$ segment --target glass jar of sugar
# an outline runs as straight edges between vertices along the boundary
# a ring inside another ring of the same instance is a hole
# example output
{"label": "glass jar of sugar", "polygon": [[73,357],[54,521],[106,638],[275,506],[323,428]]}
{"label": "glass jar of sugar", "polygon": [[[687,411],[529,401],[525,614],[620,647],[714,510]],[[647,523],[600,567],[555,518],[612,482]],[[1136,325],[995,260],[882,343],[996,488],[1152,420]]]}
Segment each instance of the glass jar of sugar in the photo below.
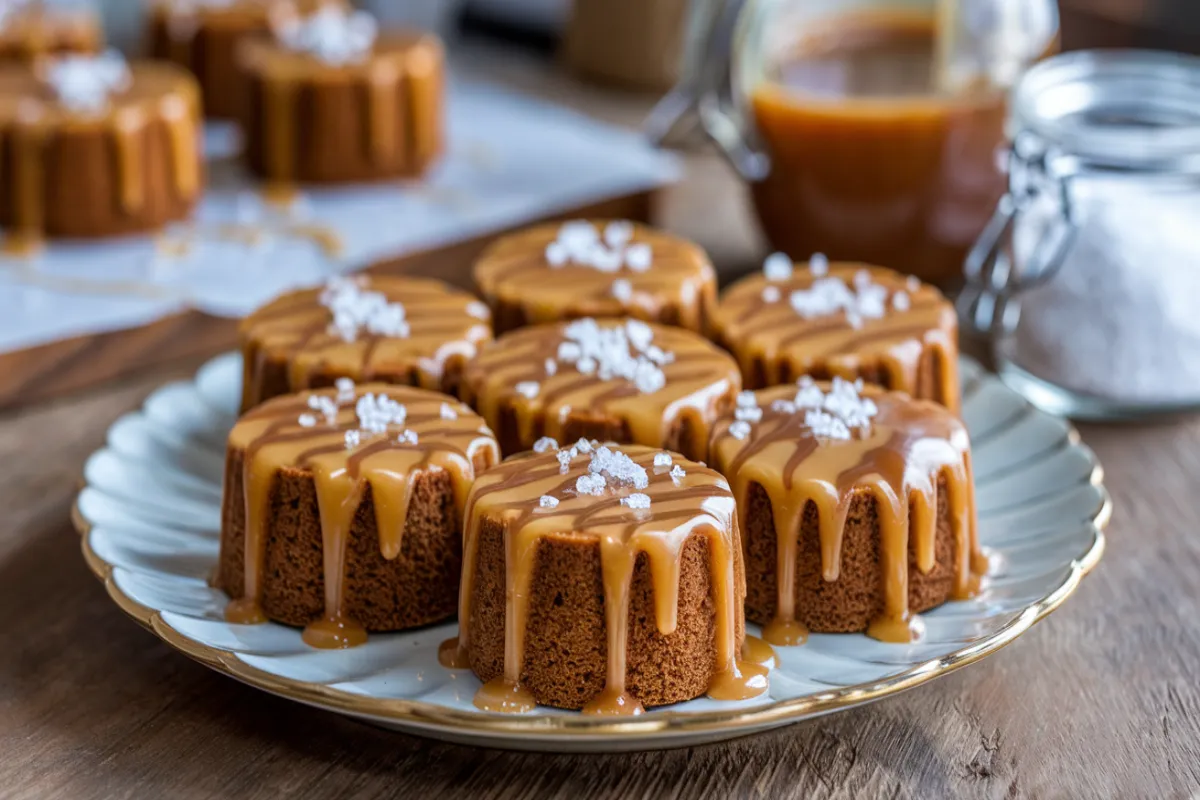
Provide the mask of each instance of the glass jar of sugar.
{"label": "glass jar of sugar", "polygon": [[1042,408],[1078,418],[1117,419],[1200,410],[1200,58],[1147,51],[1087,51],[1062,54],[1031,69],[1014,89],[1009,127],[1011,146],[1007,154],[1008,191],[966,262],[967,287],[959,301],[966,325],[990,336],[999,375]]}

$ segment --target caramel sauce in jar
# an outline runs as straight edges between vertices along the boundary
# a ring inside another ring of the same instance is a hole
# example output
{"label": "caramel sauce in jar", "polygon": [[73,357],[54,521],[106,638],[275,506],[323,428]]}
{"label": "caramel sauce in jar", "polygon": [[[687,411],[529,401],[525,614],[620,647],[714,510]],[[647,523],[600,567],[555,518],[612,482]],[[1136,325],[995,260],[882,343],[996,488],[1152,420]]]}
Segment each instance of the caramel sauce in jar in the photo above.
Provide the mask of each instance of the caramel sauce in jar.
{"label": "caramel sauce in jar", "polygon": [[1005,89],[980,82],[948,92],[937,89],[935,21],[931,13],[873,11],[838,16],[811,28],[767,70],[766,79],[751,91],[748,105],[771,162],[768,177],[752,186],[755,205],[766,235],[775,247],[801,260],[818,251],[834,259],[851,259],[881,264],[944,285],[959,277],[967,250],[983,228],[1006,185],[996,157],[1004,143]]}

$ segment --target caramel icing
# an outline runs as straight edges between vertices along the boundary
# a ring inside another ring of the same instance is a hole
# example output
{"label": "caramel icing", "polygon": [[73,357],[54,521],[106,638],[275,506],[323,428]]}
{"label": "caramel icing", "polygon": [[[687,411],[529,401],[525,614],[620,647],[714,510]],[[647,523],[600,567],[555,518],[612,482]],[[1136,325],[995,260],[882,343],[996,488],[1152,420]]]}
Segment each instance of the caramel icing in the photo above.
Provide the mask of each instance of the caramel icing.
{"label": "caramel icing", "polygon": [[738,407],[761,410],[761,419],[749,422],[758,412],[744,415],[742,421],[724,417],[715,425],[711,447],[712,463],[733,485],[743,529],[747,523],[749,489],[757,483],[770,498],[778,546],[776,618],[764,628],[764,639],[775,644],[798,644],[807,634],[795,615],[795,574],[799,534],[806,507],[811,502],[817,509],[823,579],[831,582],[839,579],[843,530],[854,495],[866,492],[875,499],[878,511],[884,607],[880,616],[872,622],[867,634],[885,641],[911,641],[916,625],[908,606],[908,556],[911,536],[918,569],[925,573],[934,568],[939,476],[945,480],[950,521],[956,543],[952,597],[962,599],[973,595],[987,566],[978,542],[968,436],[961,422],[940,405],[869,387],[863,393],[878,409],[866,428],[854,428],[846,440],[817,435],[806,419],[806,408],[780,407],[798,397],[796,386],[779,386],[753,393],[754,403]]}
{"label": "caramel icing", "polygon": [[[62,105],[51,90],[35,73],[23,68],[0,68],[0,138],[9,140],[11,156],[7,162],[0,160],[0,192],[6,193],[11,237],[15,242],[38,242],[44,230],[46,164],[51,140],[62,133],[103,135],[110,143],[115,165],[115,203],[125,212],[137,212],[146,203],[146,150],[143,135],[150,125],[160,125],[167,131],[171,187],[178,198],[191,202],[198,196],[201,186],[201,155],[199,147],[200,105],[197,86],[190,76],[171,65],[155,63],[133,63],[129,67],[131,81],[126,89],[110,95],[107,108],[98,113],[75,112]],[[11,175],[3,173],[5,163],[12,165]]]}
{"label": "caramel icing", "polygon": [[[311,474],[316,492],[324,546],[325,613],[305,629],[304,640],[312,646],[326,648],[350,647],[366,640],[365,630],[343,612],[342,594],[345,581],[345,556],[352,524],[365,489],[370,486],[382,556],[392,560],[400,554],[410,498],[417,477],[432,471],[446,471],[452,480],[456,508],[461,516],[478,462],[489,465],[499,461],[498,445],[480,419],[466,407],[439,393],[375,383],[278,397],[243,415],[229,435],[229,449],[243,453],[243,485],[245,508],[244,595],[229,602],[225,616],[232,623],[266,622],[260,595],[273,487],[281,469],[301,470]],[[387,397],[404,407],[399,415],[373,409],[366,396]]]}
{"label": "caramel icing", "polygon": [[0,8],[0,61],[13,60],[30,61],[42,56],[67,53],[94,53],[100,50],[103,38],[98,19],[91,13],[50,8],[40,2],[17,6],[11,10]]}
{"label": "caramel icing", "polygon": [[261,84],[266,177],[272,182],[269,192],[288,197],[297,179],[297,163],[302,120],[298,115],[298,100],[302,90],[315,86],[362,86],[365,99],[365,148],[371,159],[380,164],[392,163],[396,154],[403,149],[406,164],[422,164],[441,148],[442,46],[432,35],[385,32],[376,40],[373,49],[361,62],[331,64],[305,52],[292,50],[272,41],[247,41],[240,54],[243,69]]}
{"label": "caramel icing", "polygon": [[[465,515],[463,576],[460,590],[459,637],[443,645],[439,653],[443,665],[462,668],[469,664],[471,606],[479,538],[484,519],[504,524],[506,593],[504,675],[485,684],[474,699],[477,708],[508,713],[531,710],[535,705],[532,693],[521,684],[528,600],[540,541],[553,537],[584,538],[598,543],[604,596],[607,649],[605,689],[583,707],[586,714],[627,715],[642,713],[642,705],[625,690],[629,602],[635,564],[640,553],[647,553],[654,591],[656,628],[665,636],[676,630],[679,599],[680,556],[690,534],[704,535],[708,539],[715,620],[715,664],[708,694],[717,699],[742,699],[759,695],[766,689],[765,668],[741,660],[737,629],[744,599],[740,545],[733,499],[726,481],[713,471],[676,456],[673,462],[682,472],[655,465],[656,449],[589,442],[566,450],[553,449],[513,457],[480,475],[471,490]],[[641,484],[620,478],[615,467],[602,488],[590,494],[577,490],[579,480],[594,478],[596,454],[601,449],[626,455],[645,475]],[[628,505],[639,494],[650,500],[648,509]],[[558,501],[548,507],[542,497]]]}
{"label": "caramel icing", "polygon": [[[932,398],[956,412],[959,404],[957,369],[957,319],[952,305],[933,287],[887,269],[852,263],[835,263],[828,266],[828,275],[816,275],[801,264],[782,280],[771,280],[760,272],[737,281],[723,293],[714,321],[715,336],[737,356],[748,388],[776,385],[809,373],[855,379],[864,367],[881,366],[888,383],[887,388],[917,395],[922,359],[930,352],[934,360],[936,384]],[[843,311],[804,318],[794,309],[788,299],[793,291],[810,289],[819,277],[833,277],[853,288],[857,276],[864,270],[872,283],[886,289],[886,310],[882,318],[864,318],[856,329]]]}
{"label": "caramel icing", "polygon": [[487,307],[465,293],[434,280],[402,277],[362,277],[357,279],[363,290],[375,292],[403,305],[409,332],[404,337],[384,336],[362,330],[349,342],[331,327],[334,313],[320,301],[326,288],[307,289],[283,295],[244,319],[240,329],[244,360],[243,408],[249,407],[262,399],[263,365],[267,359],[283,359],[289,363],[289,387],[294,391],[309,387],[313,374],[342,376],[357,380],[369,380],[380,373],[414,372],[419,386],[440,390],[447,362],[454,359],[468,360],[474,356],[479,345],[491,339]]}
{"label": "caramel icing", "polygon": [[[695,244],[647,226],[619,221],[631,235],[628,243],[649,245],[651,257],[649,268],[638,271],[625,264],[610,272],[571,261],[555,267],[547,260],[547,247],[557,240],[561,227],[557,224],[539,225],[495,241],[479,258],[474,267],[474,277],[481,293],[495,307],[500,304],[520,308],[529,324],[584,317],[630,316],[649,321],[663,321],[665,308],[674,309],[673,324],[701,332],[715,303],[716,274],[705,252]],[[632,293],[623,297],[613,289],[615,280],[627,281]],[[605,221],[592,221],[601,235],[608,225]]]}
{"label": "caramel icing", "polygon": [[[686,419],[705,441],[712,419],[741,386],[737,366],[727,354],[696,334],[679,328],[632,321],[586,319],[517,329],[501,336],[468,364],[463,377],[463,393],[494,430],[500,430],[501,420],[507,409],[515,413],[520,443],[527,449],[542,435],[561,439],[572,416],[615,419],[627,424],[632,443],[662,447],[678,424]],[[619,376],[604,378],[600,367],[587,374],[561,357],[562,347],[573,327],[594,322],[602,331],[632,325],[652,333],[652,345],[671,355],[671,361],[660,366],[664,383],[656,391],[642,391],[635,382]],[[537,386],[533,397],[521,390],[528,385]],[[553,374],[548,374],[548,362],[554,362]]]}

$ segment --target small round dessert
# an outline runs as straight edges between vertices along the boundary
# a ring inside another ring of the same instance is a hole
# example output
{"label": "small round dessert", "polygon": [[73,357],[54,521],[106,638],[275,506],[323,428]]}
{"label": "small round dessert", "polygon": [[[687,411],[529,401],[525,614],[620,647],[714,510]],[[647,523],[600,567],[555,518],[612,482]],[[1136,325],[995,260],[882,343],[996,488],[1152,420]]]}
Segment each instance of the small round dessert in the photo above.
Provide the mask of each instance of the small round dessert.
{"label": "small round dessert", "polygon": [[543,436],[562,441],[589,438],[664,447],[700,461],[706,458],[710,425],[723,411],[731,409],[741,384],[736,362],[716,346],[690,331],[633,320],[597,320],[587,319],[521,328],[498,338],[465,367],[459,395],[479,411],[498,436],[506,456],[528,449]]}
{"label": "small round dessert", "polygon": [[72,54],[93,54],[102,50],[103,34],[99,21],[95,15],[84,10],[53,8],[42,2],[29,2],[25,0],[7,0],[0,4],[0,62],[17,62],[30,65],[42,57]]}
{"label": "small round dessert", "polygon": [[454,614],[461,564],[461,523],[467,494],[476,474],[500,461],[497,443],[479,417],[451,397],[419,389],[375,384],[357,386],[344,379],[337,388],[275,398],[243,416],[230,433],[227,450],[219,564],[215,584],[232,597],[225,618],[234,624],[273,621],[305,627],[304,640],[313,647],[347,648],[365,640],[367,631],[395,631],[439,621]]}
{"label": "small round dessert", "polygon": [[294,9],[310,12],[324,5],[345,5],[341,0],[153,0],[149,10],[148,37],[151,58],[170,61],[188,70],[196,76],[202,91],[205,114],[210,117],[232,119],[239,115],[245,98],[245,87],[237,63],[237,48],[245,41],[270,34],[272,16],[294,13]]}
{"label": "small round dessert", "polygon": [[884,268],[852,263],[830,263],[816,255],[807,266],[794,264],[782,253],[768,257],[763,272],[739,280],[723,293],[715,318],[714,337],[738,358],[747,388],[755,389],[794,381],[799,377],[858,379],[925,399],[933,400],[956,412],[960,403],[957,364],[957,318],[952,304],[934,287]]}
{"label": "small round dessert", "polygon": [[246,136],[246,157],[251,171],[268,182],[268,193],[285,200],[299,183],[338,183],[384,180],[421,175],[442,151],[444,55],[440,42],[432,35],[389,31],[376,37],[373,18],[361,11],[349,14],[335,7],[324,7],[315,14],[277,29],[277,40],[247,41],[239,51],[239,64],[246,76],[249,98],[240,117]]}
{"label": "small round dessert", "polygon": [[147,231],[187,216],[200,195],[203,179],[198,92],[193,78],[171,65],[139,62],[129,66],[115,53],[97,57],[73,56],[41,63],[37,72],[18,67],[0,69],[0,226],[9,229],[8,248],[27,249],[45,236],[99,237]]}
{"label": "small round dessert", "polygon": [[713,471],[673,454],[639,446],[603,445],[583,440],[564,450],[547,443],[536,452],[513,457],[479,476],[468,499],[464,537],[464,569],[460,592],[459,637],[444,644],[439,654],[444,666],[470,668],[485,684],[475,697],[476,706],[488,711],[521,712],[540,704],[604,715],[637,715],[643,708],[688,700],[705,694],[718,699],[742,699],[760,694],[766,689],[766,668],[742,661],[744,580],[734,504],[727,482]]}
{"label": "small round dessert", "polygon": [[830,385],[805,378],[797,385],[741,393],[735,413],[716,424],[711,449],[713,466],[731,481],[746,547],[747,619],[764,624],[764,639],[774,644],[798,644],[809,630],[821,632],[865,632],[884,641],[910,641],[921,629],[915,613],[974,594],[988,565],[978,543],[968,436],[961,422],[941,405],[835,378]]}
{"label": "small round dessert", "polygon": [[321,288],[302,290],[281,296],[248,316],[239,326],[244,366],[242,408],[243,412],[269,398],[309,388],[332,386],[337,378],[419,386],[455,394],[465,366],[481,344],[491,339],[488,308],[470,295],[433,279],[358,276],[334,279]]}
{"label": "small round dessert", "polygon": [[499,239],[486,249],[474,265],[474,278],[481,294],[492,308],[497,334],[526,325],[587,317],[626,316],[703,332],[711,318],[716,298],[716,274],[705,252],[695,244],[650,227],[621,220],[605,222],[577,220],[561,224],[543,224]]}

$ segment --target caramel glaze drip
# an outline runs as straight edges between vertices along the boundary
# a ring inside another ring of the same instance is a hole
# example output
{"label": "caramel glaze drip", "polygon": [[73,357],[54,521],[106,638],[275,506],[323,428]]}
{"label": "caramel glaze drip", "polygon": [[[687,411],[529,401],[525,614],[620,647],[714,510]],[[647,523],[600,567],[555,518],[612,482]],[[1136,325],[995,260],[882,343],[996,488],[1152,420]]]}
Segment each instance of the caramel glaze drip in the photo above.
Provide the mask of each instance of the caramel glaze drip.
{"label": "caramel glaze drip", "polygon": [[[590,455],[580,454],[562,471],[555,451],[519,455],[480,475],[470,493],[465,516],[463,575],[460,588],[459,637],[443,645],[439,653],[444,666],[463,667],[469,664],[471,604],[479,537],[484,519],[504,521],[506,594],[504,674],[481,687],[474,704],[486,711],[521,712],[535,708],[534,696],[521,684],[528,600],[540,541],[549,537],[586,537],[599,542],[607,641],[607,670],[604,690],[584,706],[585,715],[635,715],[645,710],[625,689],[629,602],[635,564],[641,551],[647,554],[653,583],[656,627],[665,636],[676,630],[679,600],[680,557],[686,541],[691,534],[704,534],[709,541],[711,578],[715,613],[715,671],[707,694],[715,699],[732,700],[754,697],[766,690],[765,668],[741,660],[736,633],[738,615],[743,614],[744,592],[738,592],[737,572],[742,569],[733,499],[725,480],[711,470],[676,456],[675,460],[687,473],[677,482],[669,476],[669,468],[654,468],[655,448],[609,445],[646,469],[650,484],[643,489],[609,489],[600,497],[575,493],[576,479],[588,473]],[[651,508],[638,511],[621,505],[621,499],[638,490],[651,498]],[[546,494],[561,500],[556,508],[540,508],[539,499]]]}
{"label": "caramel glaze drip", "polygon": [[[546,223],[497,240],[482,255],[474,266],[474,279],[482,294],[494,305],[500,303],[521,308],[527,322],[540,323],[588,316],[601,317],[630,316],[649,321],[662,321],[664,308],[669,304],[679,310],[674,325],[702,332],[715,306],[716,273],[704,251],[695,244],[647,226],[634,224],[631,242],[649,244],[652,254],[651,268],[638,273],[623,265],[616,273],[570,263],[554,269],[545,259],[546,246],[557,239],[559,225]],[[629,281],[634,291],[631,300],[623,302],[612,295],[613,281],[618,278]],[[607,221],[592,220],[602,234]]]}
{"label": "caramel glaze drip", "polygon": [[289,364],[289,387],[294,391],[307,388],[315,371],[367,381],[379,372],[411,368],[421,388],[440,389],[446,364],[452,358],[471,359],[481,344],[492,338],[486,306],[469,295],[436,280],[393,277],[363,278],[363,289],[383,293],[390,301],[403,303],[411,332],[404,338],[378,336],[362,330],[352,343],[329,331],[332,314],[320,301],[322,287],[285,294],[248,316],[239,327],[244,357],[243,408],[248,408],[262,399],[263,362],[269,357],[285,359]]}
{"label": "caramel glaze drip", "polygon": [[366,100],[366,151],[373,161],[384,166],[394,163],[396,155],[404,155],[404,162],[415,170],[441,148],[440,107],[442,100],[442,47],[434,36],[391,32],[379,36],[372,53],[361,62],[334,66],[308,54],[288,50],[281,45],[265,41],[248,42],[241,52],[242,66],[247,73],[262,83],[264,139],[267,143],[266,170],[270,182],[265,196],[278,202],[287,202],[295,193],[301,133],[297,107],[301,90],[317,85],[361,84]]}
{"label": "caramel glaze drip", "polygon": [[[788,301],[791,291],[810,288],[816,277],[801,263],[786,281],[769,281],[760,272],[739,280],[724,292],[714,320],[715,336],[738,357],[747,386],[755,389],[795,380],[800,376],[810,374],[855,380],[864,368],[881,367],[889,388],[918,396],[919,375],[923,357],[932,354],[936,381],[932,398],[956,413],[959,407],[957,367],[957,320],[953,306],[933,287],[887,269],[854,263],[833,263],[827,273],[853,287],[855,274],[866,269],[874,283],[888,288],[887,312],[881,319],[865,319],[858,330],[850,326],[843,313],[806,319],[798,315]],[[911,306],[904,311],[893,308],[893,298],[903,291]],[[768,285],[778,288],[781,299],[769,303],[761,296]]]}
{"label": "caramel glaze drip", "polygon": [[4,161],[0,160],[0,192],[6,193],[11,231],[9,249],[27,249],[39,242],[45,227],[45,181],[49,142],[63,132],[103,134],[110,142],[115,165],[115,203],[123,212],[138,212],[145,202],[145,132],[152,123],[162,125],[167,133],[174,192],[180,198],[190,202],[199,195],[201,160],[198,140],[201,122],[198,88],[190,76],[172,65],[156,63],[130,64],[131,81],[128,90],[111,96],[108,108],[99,114],[81,114],[65,108],[56,99],[51,88],[41,83],[32,71],[19,68],[0,68],[0,140],[10,140],[12,175],[3,174]]}
{"label": "caramel glaze drip", "polygon": [[730,419],[723,419],[715,426],[711,450],[714,467],[731,481],[744,528],[751,485],[761,485],[771,502],[777,541],[777,615],[763,630],[766,641],[786,645],[802,643],[807,633],[795,614],[795,570],[800,529],[807,504],[817,507],[823,579],[832,582],[839,579],[843,531],[854,494],[868,492],[876,501],[880,526],[884,605],[881,615],[870,624],[867,634],[882,641],[905,642],[914,638],[914,618],[908,608],[908,559],[910,535],[913,541],[918,569],[927,574],[935,566],[938,476],[946,478],[950,519],[956,543],[952,597],[962,600],[975,594],[988,564],[978,542],[968,435],[961,422],[940,405],[866,387],[864,394],[879,407],[870,433],[847,440],[818,439],[804,424],[805,414],[772,410],[771,403],[794,396],[795,386],[781,386],[755,392],[763,416],[744,440],[729,434]]}
{"label": "caramel glaze drip", "polygon": [[30,62],[42,56],[67,53],[89,54],[98,52],[102,45],[102,34],[99,22],[93,14],[50,8],[40,2],[12,12],[0,24],[0,62],[12,60]]}
{"label": "caramel glaze drip", "polygon": [[[237,423],[229,436],[229,448],[244,451],[243,485],[245,508],[245,596],[230,601],[224,616],[232,623],[261,623],[267,619],[259,603],[273,485],[280,469],[292,468],[311,471],[316,491],[323,542],[325,609],[323,617],[307,625],[303,637],[309,645],[322,648],[344,648],[362,643],[367,638],[364,629],[342,611],[346,550],[354,517],[366,487],[371,489],[382,556],[392,560],[400,554],[410,498],[417,476],[432,471],[446,471],[452,479],[456,508],[461,515],[474,476],[477,456],[488,465],[499,461],[498,445],[479,417],[464,406],[439,393],[375,383],[356,386],[353,398],[340,403],[333,423],[308,405],[310,396],[338,397],[335,389],[278,397],[245,414]],[[407,407],[407,417],[403,425],[391,425],[385,434],[362,431],[359,445],[347,448],[346,432],[358,429],[355,401],[368,392],[387,396]],[[417,434],[417,444],[399,441],[399,435],[405,428]],[[456,419],[444,419],[440,411],[447,402],[458,414]],[[316,416],[316,424],[307,428],[298,421],[305,414]]]}
{"label": "caramel glaze drip", "polygon": [[[494,430],[499,430],[504,410],[510,407],[516,414],[519,439],[527,449],[542,435],[561,440],[572,413],[620,419],[628,426],[632,442],[648,446],[663,446],[675,425],[685,418],[704,439],[722,401],[733,396],[740,389],[740,377],[734,360],[710,342],[686,330],[647,323],[654,333],[653,344],[674,354],[674,361],[662,367],[666,385],[654,393],[641,393],[633,382],[618,377],[603,381],[596,373],[582,374],[571,363],[559,362],[554,375],[546,375],[546,359],[554,359],[568,322],[519,328],[500,337],[468,364],[463,377],[463,393]],[[526,381],[537,382],[540,391],[532,398],[520,394],[515,387]],[[621,321],[600,321],[600,325],[621,325]]]}

